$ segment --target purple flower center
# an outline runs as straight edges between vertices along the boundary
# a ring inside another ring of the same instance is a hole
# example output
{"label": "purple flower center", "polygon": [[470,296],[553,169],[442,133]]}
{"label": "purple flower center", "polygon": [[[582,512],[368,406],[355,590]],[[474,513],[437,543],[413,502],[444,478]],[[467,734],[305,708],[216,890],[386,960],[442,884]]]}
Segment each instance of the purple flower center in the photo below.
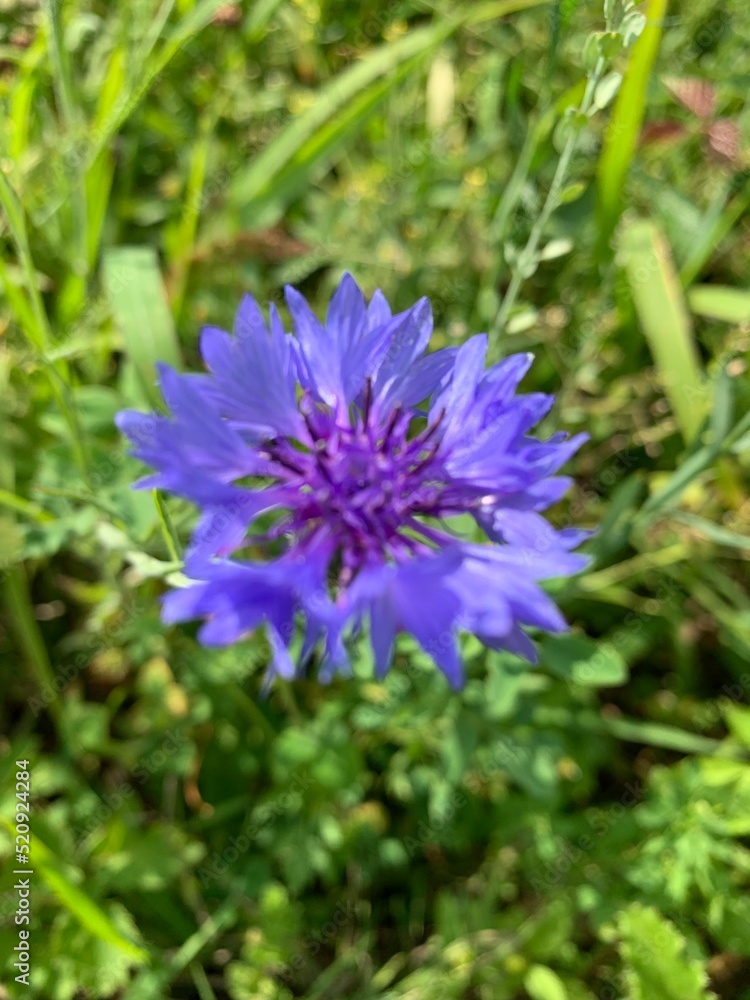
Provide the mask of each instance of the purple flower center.
{"label": "purple flower center", "polygon": [[269,459],[273,482],[289,488],[290,511],[274,528],[273,536],[292,535],[299,546],[325,535],[334,541],[340,562],[339,584],[345,584],[375,556],[395,561],[429,549],[424,540],[425,528],[414,515],[440,515],[447,488],[446,477],[440,461],[439,429],[444,415],[415,431],[414,426],[425,422],[399,406],[380,413],[372,405],[369,379],[359,405],[342,415],[323,403],[314,404],[305,396],[301,406],[308,435],[302,442],[279,436],[263,444],[262,454]]}

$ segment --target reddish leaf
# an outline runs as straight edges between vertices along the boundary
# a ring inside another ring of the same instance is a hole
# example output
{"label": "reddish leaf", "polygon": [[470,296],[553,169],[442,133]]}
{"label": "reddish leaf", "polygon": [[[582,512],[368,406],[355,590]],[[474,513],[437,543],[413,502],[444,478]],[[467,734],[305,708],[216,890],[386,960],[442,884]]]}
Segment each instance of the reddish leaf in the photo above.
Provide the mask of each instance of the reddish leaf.
{"label": "reddish leaf", "polygon": [[688,129],[679,122],[666,120],[664,121],[650,123],[641,131],[640,141],[642,145],[647,145],[659,143],[668,143],[678,141],[689,134]]}
{"label": "reddish leaf", "polygon": [[723,157],[731,161],[736,160],[739,152],[740,128],[732,119],[723,118],[711,123],[707,130],[708,141],[711,149]]}
{"label": "reddish leaf", "polygon": [[716,104],[716,92],[714,87],[707,81],[692,77],[666,77],[662,80],[675,99],[695,115],[703,119],[711,117],[715,110]]}

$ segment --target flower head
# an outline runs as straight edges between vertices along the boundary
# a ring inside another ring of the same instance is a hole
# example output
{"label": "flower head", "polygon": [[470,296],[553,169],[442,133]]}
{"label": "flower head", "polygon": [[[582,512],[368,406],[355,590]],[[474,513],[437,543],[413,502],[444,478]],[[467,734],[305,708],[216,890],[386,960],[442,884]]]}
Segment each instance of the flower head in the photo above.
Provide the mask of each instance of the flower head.
{"label": "flower head", "polygon": [[[134,442],[134,454],[157,471],[137,485],[169,490],[197,504],[203,511],[186,555],[186,573],[195,583],[166,595],[162,614],[167,622],[204,618],[199,637],[204,644],[230,644],[264,624],[272,650],[271,672],[290,678],[298,669],[289,651],[300,621],[304,622],[304,641],[296,663],[302,664],[318,647],[323,677],[348,668],[345,636],[368,622],[378,676],[388,671],[398,631],[410,631],[456,687],[463,681],[457,634],[469,630],[492,649],[506,649],[535,661],[534,647],[524,626],[562,632],[567,624],[537,581],[578,572],[587,560],[571,552],[589,533],[569,528],[557,531],[539,514],[562,496],[571,480],[555,474],[586,438],[557,434],[542,442],[528,433],[552,406],[552,396],[515,392],[533,357],[519,353],[485,369],[486,336],[473,336],[462,345],[425,354],[433,326],[427,299],[394,316],[380,291],[367,303],[353,278],[345,273],[321,324],[297,290],[285,290],[294,333],[288,334],[273,304],[268,324],[252,297],[243,298],[232,335],[210,326],[202,332],[201,349],[209,374],[184,376],[160,365],[161,387],[172,417],[126,411],[118,415],[118,426]],[[488,539],[481,543],[456,536],[450,528],[460,516],[465,534],[467,517]]]}

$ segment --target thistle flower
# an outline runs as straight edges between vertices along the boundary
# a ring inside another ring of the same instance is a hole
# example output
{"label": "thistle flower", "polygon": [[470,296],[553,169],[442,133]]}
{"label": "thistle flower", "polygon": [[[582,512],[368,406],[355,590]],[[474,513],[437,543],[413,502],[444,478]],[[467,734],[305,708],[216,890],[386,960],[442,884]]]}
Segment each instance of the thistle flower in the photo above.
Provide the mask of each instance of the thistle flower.
{"label": "thistle flower", "polygon": [[[165,622],[204,619],[198,638],[206,645],[229,645],[264,624],[272,652],[270,673],[289,678],[319,649],[322,678],[349,667],[345,638],[368,623],[377,676],[389,670],[398,631],[411,632],[455,687],[463,682],[458,632],[471,631],[489,648],[509,650],[534,662],[536,657],[526,626],[557,632],[567,629],[563,617],[537,581],[578,572],[587,558],[570,553],[589,533],[571,528],[556,530],[539,514],[562,496],[571,480],[555,474],[586,438],[559,433],[542,442],[528,433],[550,409],[553,396],[515,393],[533,358],[519,353],[485,369],[486,335],[473,336],[460,346],[425,354],[432,330],[431,309],[427,298],[395,316],[378,290],[368,304],[353,278],[345,273],[322,324],[297,290],[285,289],[294,335],[288,334],[273,304],[268,325],[255,301],[246,295],[237,312],[234,336],[211,326],[202,332],[201,352],[210,374],[182,376],[163,364],[158,371],[171,418],[128,411],[118,414],[118,427],[134,442],[134,454],[157,471],[136,485],[174,492],[200,506],[202,514],[186,554],[185,571],[193,584],[166,594],[162,611]],[[482,543],[457,536],[450,527],[467,514]],[[304,640],[295,665],[290,649],[301,622]]]}

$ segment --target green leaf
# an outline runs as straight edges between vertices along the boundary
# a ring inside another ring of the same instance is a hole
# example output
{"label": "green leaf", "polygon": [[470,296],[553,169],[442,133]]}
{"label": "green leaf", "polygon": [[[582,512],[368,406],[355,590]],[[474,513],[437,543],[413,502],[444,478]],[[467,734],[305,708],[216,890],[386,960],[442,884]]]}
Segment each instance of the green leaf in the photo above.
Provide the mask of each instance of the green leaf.
{"label": "green leaf", "polygon": [[745,747],[750,751],[750,708],[729,701],[724,707],[724,714],[730,731],[734,737]]}
{"label": "green leaf", "polygon": [[745,957],[750,957],[750,897],[743,896],[725,900],[720,917],[711,931],[711,935],[721,948],[736,953]]}
{"label": "green leaf", "polygon": [[697,285],[690,289],[687,294],[689,304],[692,311],[699,315],[733,324],[738,324],[750,321],[750,291],[725,286],[713,285]]}
{"label": "green leaf", "polygon": [[163,405],[155,383],[156,379],[155,364],[159,361],[181,368],[181,358],[173,321],[161,277],[156,253],[151,247],[113,247],[103,255],[103,281],[112,308],[114,319],[124,337],[127,356],[134,365],[146,400],[157,405]]}
{"label": "green leaf", "polygon": [[581,181],[575,181],[564,188],[559,198],[559,204],[562,205],[574,202],[583,194],[587,186],[585,182]]}
{"label": "green leaf", "polygon": [[711,995],[707,990],[708,978],[703,961],[688,958],[686,954],[687,942],[677,928],[654,908],[634,903],[618,915],[616,926],[620,944],[620,951],[624,964],[629,1000],[710,1000]]}
{"label": "green leaf", "polygon": [[135,570],[141,579],[165,579],[182,568],[182,562],[166,562],[157,559],[145,553],[135,550],[129,550],[124,553],[125,557]]}
{"label": "green leaf", "polygon": [[645,503],[641,511],[641,516],[645,519],[651,518],[659,511],[678,498],[694,479],[709,467],[717,456],[719,449],[712,444],[699,449],[681,464],[670,477],[660,491],[651,495]]}
{"label": "green leaf", "polygon": [[568,253],[572,250],[574,246],[573,241],[568,238],[558,238],[552,240],[544,246],[538,254],[538,260],[545,261],[555,259]]}
{"label": "green leaf", "polygon": [[541,644],[540,660],[545,667],[556,675],[584,686],[614,686],[622,683],[627,679],[628,671],[625,661],[616,648],[609,642],[597,643],[581,635],[547,636]]}
{"label": "green leaf", "polygon": [[731,547],[743,551],[750,551],[750,536],[737,533],[714,523],[702,517],[683,511],[675,511],[672,516],[677,520],[689,526],[699,534],[719,544]]}
{"label": "green leaf", "polygon": [[734,415],[734,409],[735,381],[727,374],[726,369],[722,369],[714,384],[713,403],[710,423],[712,442],[718,445],[722,443],[730,432]]}
{"label": "green leaf", "polygon": [[731,418],[731,410],[733,406],[733,388],[727,384],[727,376],[723,373],[717,381],[714,396],[714,409],[711,416],[712,437],[709,443],[698,449],[680,464],[661,489],[647,499],[638,518],[647,521],[678,498],[694,479],[709,467],[727,447],[735,453],[739,453],[747,446],[744,437],[750,427],[750,413],[745,413],[729,432],[724,431]]}
{"label": "green leaf", "polygon": [[595,536],[589,544],[589,550],[594,557],[598,566],[614,558],[624,549],[630,539],[634,516],[641,504],[647,492],[647,487],[643,477],[637,474],[632,474],[617,486],[613,492],[605,511],[604,517]]}
{"label": "green leaf", "polygon": [[[114,946],[138,963],[149,962],[148,952],[138,945],[124,937],[103,909],[95,903],[87,893],[68,878],[49,849],[35,833],[30,854],[35,868],[59,901],[92,935]],[[11,825],[4,818],[2,822],[11,833],[15,832]]]}
{"label": "green leaf", "polygon": [[532,1000],[568,1000],[568,994],[562,981],[556,973],[546,966],[534,965],[529,970],[524,980],[524,988]]}
{"label": "green leaf", "polygon": [[706,407],[706,387],[702,378],[699,358],[681,288],[672,260],[670,249],[660,229],[650,220],[642,219],[631,222],[623,232],[620,245],[625,269],[639,320],[686,444],[694,439],[700,427]]}
{"label": "green leaf", "polygon": [[623,38],[624,45],[629,46],[640,37],[647,25],[647,19],[645,15],[638,11],[633,11],[624,17],[619,30]]}
{"label": "green leaf", "polygon": [[569,24],[575,12],[581,3],[581,0],[558,0],[558,4],[560,19],[562,27],[567,27]]}
{"label": "green leaf", "polygon": [[684,754],[711,755],[733,757],[739,756],[735,750],[724,746],[721,741],[706,737],[664,724],[619,717],[602,717],[602,727],[613,736],[619,739],[676,751]]}
{"label": "green leaf", "polygon": [[103,705],[66,698],[66,712],[64,718],[64,724],[68,734],[68,739],[82,750],[95,754],[105,754],[109,749],[109,714],[107,708]]}
{"label": "green leaf", "polygon": [[506,333],[510,335],[518,334],[530,329],[538,322],[539,314],[535,309],[525,308],[513,314],[506,325]]}
{"label": "green leaf", "polygon": [[487,679],[485,687],[486,718],[497,720],[511,716],[516,707],[526,671],[518,668],[509,658],[497,653],[489,652],[487,659]]}
{"label": "green leaf", "polygon": [[22,545],[21,554],[24,559],[40,559],[53,555],[77,537],[82,538],[90,535],[95,526],[97,518],[97,511],[90,507],[79,507],[59,515],[52,520],[32,524],[26,527],[22,534]]}
{"label": "green leaf", "polygon": [[594,106],[598,109],[602,109],[606,108],[616,95],[622,82],[622,75],[618,72],[611,72],[602,79],[597,86],[594,95]]}

